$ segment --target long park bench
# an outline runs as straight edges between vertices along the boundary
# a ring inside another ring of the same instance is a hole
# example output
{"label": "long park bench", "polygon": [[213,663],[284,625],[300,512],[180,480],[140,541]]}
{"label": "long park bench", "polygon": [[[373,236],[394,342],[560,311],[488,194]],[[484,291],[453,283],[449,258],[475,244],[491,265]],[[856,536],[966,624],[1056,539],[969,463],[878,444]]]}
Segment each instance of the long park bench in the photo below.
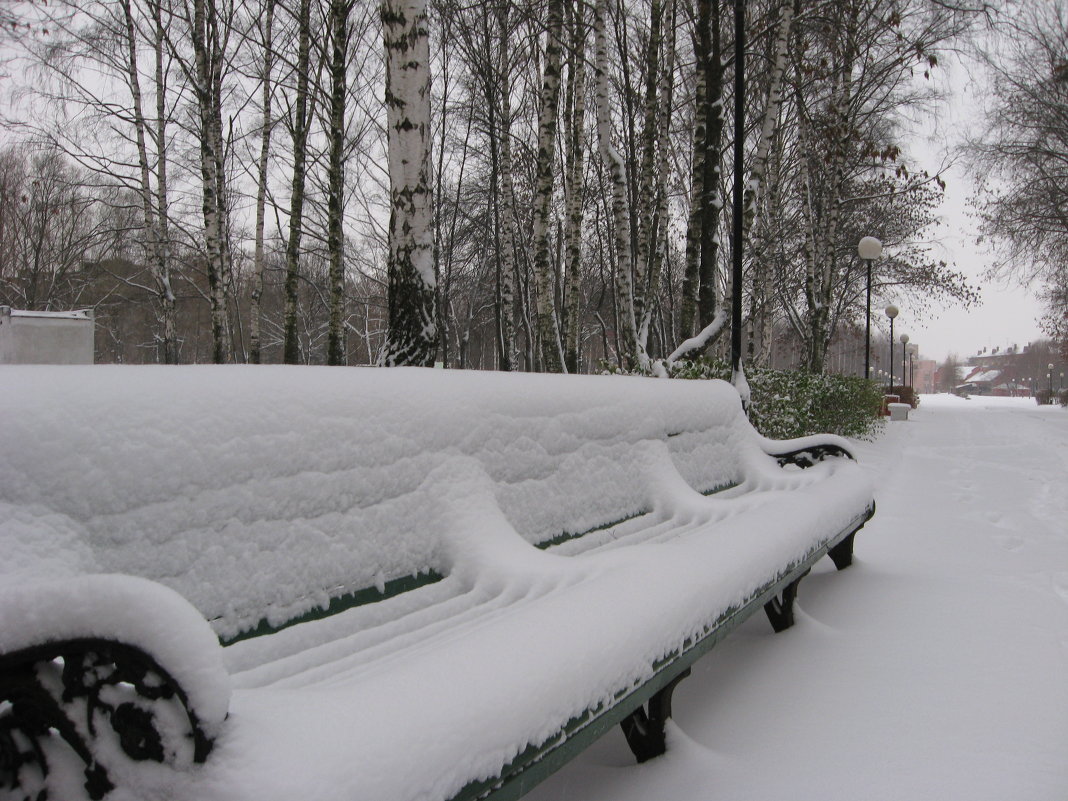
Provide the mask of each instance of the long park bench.
{"label": "long park bench", "polygon": [[789,626],[798,582],[825,553],[841,568],[851,563],[854,534],[874,512],[872,489],[842,440],[829,436],[785,442],[765,440],[750,427],[729,384],[635,378],[510,375],[410,369],[11,367],[0,369],[0,798],[99,799],[381,801],[517,798],[617,724],[640,761],[663,753],[672,690],[695,661],[750,615],[764,608],[776,630]]}

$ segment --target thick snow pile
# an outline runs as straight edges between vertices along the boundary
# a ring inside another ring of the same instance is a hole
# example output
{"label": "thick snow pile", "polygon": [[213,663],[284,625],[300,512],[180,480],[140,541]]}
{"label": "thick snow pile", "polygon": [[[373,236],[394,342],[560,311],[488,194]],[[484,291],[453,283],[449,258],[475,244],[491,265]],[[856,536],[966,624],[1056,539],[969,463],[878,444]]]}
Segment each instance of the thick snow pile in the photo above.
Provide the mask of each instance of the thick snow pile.
{"label": "thick snow pile", "polygon": [[442,536],[453,525],[444,514],[449,497],[463,497],[480,481],[516,531],[531,543],[590,529],[651,509],[642,443],[667,440],[677,471],[691,486],[705,491],[740,479],[739,444],[746,433],[729,388],[678,382],[670,385],[624,378],[557,378],[411,370],[263,368],[7,368],[0,392],[0,505],[0,538],[6,553],[0,572],[54,575],[100,571],[143,576],[164,582],[192,601],[224,636],[255,625],[266,611],[275,624],[327,601],[332,595],[450,566]]}
{"label": "thick snow pile", "polygon": [[[870,484],[856,463],[836,458],[804,471],[779,470],[741,413],[736,392],[725,383],[389,370],[262,368],[93,368],[5,370],[0,411],[5,422],[0,447],[1,500],[16,512],[0,523],[0,547],[15,554],[0,582],[17,589],[42,573],[121,572],[160,580],[187,597],[225,634],[252,624],[267,610],[280,620],[327,599],[328,594],[433,569],[448,577],[419,591],[225,649],[235,684],[229,716],[207,765],[187,775],[147,774],[135,797],[172,799],[447,799],[473,779],[494,776],[514,755],[556,733],[568,720],[652,676],[652,665],[863,512],[872,498]],[[530,544],[604,526],[588,536],[542,552]],[[47,541],[69,556],[51,556]],[[736,485],[707,498],[702,491]]]}

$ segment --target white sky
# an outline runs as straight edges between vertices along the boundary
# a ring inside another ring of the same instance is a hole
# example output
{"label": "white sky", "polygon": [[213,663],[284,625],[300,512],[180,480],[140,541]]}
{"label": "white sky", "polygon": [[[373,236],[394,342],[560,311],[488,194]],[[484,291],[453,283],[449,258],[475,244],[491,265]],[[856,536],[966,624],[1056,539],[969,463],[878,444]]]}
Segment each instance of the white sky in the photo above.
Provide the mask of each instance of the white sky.
{"label": "white sky", "polygon": [[[961,165],[955,164],[942,174],[947,183],[944,202],[940,212],[943,221],[934,253],[982,288],[981,304],[969,309],[959,306],[944,308],[936,316],[918,322],[909,320],[907,307],[902,304],[898,323],[920,347],[923,356],[941,361],[950,353],[965,357],[985,348],[1004,347],[1015,344],[1022,346],[1045,337],[1036,322],[1042,313],[1042,306],[1033,293],[1009,282],[988,280],[984,275],[991,262],[987,245],[977,245],[975,223],[967,214],[968,202],[976,187]],[[944,160],[947,152],[976,123],[982,107],[982,85],[969,79],[977,68],[952,59],[935,70],[934,77],[951,90],[950,100],[933,121],[930,117],[918,121],[922,127],[909,147],[921,168],[934,172]]]}

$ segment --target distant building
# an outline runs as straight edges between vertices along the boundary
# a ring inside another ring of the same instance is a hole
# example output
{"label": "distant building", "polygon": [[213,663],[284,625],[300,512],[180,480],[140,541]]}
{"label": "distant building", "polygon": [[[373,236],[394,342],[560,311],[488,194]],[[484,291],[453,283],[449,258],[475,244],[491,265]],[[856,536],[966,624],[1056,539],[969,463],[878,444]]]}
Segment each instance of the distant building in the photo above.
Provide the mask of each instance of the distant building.
{"label": "distant building", "polygon": [[0,306],[0,364],[94,364],[94,314],[91,309],[65,312],[50,312],[17,310],[7,306]]}

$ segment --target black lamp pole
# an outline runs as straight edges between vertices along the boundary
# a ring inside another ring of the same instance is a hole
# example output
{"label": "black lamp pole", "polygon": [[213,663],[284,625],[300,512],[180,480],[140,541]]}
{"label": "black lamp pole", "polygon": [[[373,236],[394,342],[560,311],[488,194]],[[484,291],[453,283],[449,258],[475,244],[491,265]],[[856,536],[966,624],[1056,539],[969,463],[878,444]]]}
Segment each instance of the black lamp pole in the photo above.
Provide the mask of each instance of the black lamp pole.
{"label": "black lamp pole", "polygon": [[907,381],[906,363],[907,347],[909,339],[907,334],[901,335],[902,349],[902,385],[904,386]]}
{"label": "black lamp pole", "polygon": [[866,316],[865,339],[865,379],[870,379],[870,351],[871,347],[870,343],[871,321],[871,293],[872,263],[872,259],[865,259],[867,268],[866,297]]}
{"label": "black lamp pole", "polygon": [[899,312],[898,308],[894,305],[890,305],[885,308],[885,313],[890,320],[890,357],[888,366],[889,377],[888,394],[892,393],[893,383],[894,355],[894,320]]}
{"label": "black lamp pole", "polygon": [[872,262],[881,256],[882,250],[882,243],[874,237],[866,236],[858,242],[858,255],[866,263],[865,348],[865,360],[864,377],[870,380],[871,364],[870,366],[871,344],[871,304],[872,282]]}
{"label": "black lamp pole", "polygon": [[734,0],[735,46],[735,101],[733,158],[734,162],[732,249],[732,315],[731,348],[732,378],[737,377],[741,369],[742,329],[742,301],[743,259],[742,247],[743,231],[743,195],[745,96],[744,63],[745,35],[745,0]]}

